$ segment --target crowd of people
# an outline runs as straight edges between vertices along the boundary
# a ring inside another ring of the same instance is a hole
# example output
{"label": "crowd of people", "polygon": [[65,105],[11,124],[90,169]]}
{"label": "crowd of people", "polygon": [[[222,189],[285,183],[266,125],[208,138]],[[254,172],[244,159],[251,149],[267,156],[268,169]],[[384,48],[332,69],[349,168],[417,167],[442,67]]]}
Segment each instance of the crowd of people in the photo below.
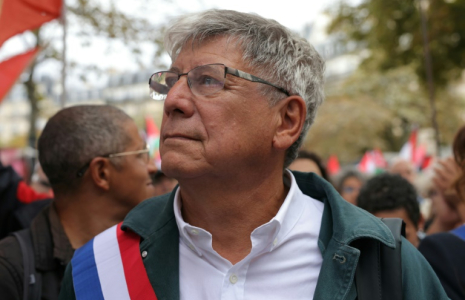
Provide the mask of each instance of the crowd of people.
{"label": "crowd of people", "polygon": [[[38,141],[39,163],[54,194],[33,194],[29,203],[44,203],[34,208],[17,197],[21,179],[7,167],[0,167],[9,181],[0,181],[0,217],[5,219],[28,207],[30,220],[6,231],[0,243],[0,294],[3,299],[185,299],[194,300],[223,299],[394,299],[394,294],[406,300],[429,299],[465,299],[465,126],[458,131],[453,146],[454,157],[438,160],[422,184],[418,184],[415,168],[406,160],[394,159],[385,173],[368,178],[351,167],[331,178],[321,158],[315,153],[299,150],[323,99],[324,61],[309,43],[275,21],[255,15],[225,10],[211,10],[177,18],[166,31],[165,47],[172,59],[171,69],[153,73],[149,82],[152,98],[165,100],[160,140],[162,170],[158,170],[149,156],[149,151],[133,120],[120,109],[107,105],[81,105],[62,109],[48,121]],[[399,237],[380,218],[401,218],[405,226],[405,238]],[[375,262],[387,259],[390,266],[362,265],[368,255],[375,255]],[[397,255],[376,256],[397,248]],[[363,276],[360,272],[377,273],[381,276]]]}
{"label": "crowd of people", "polygon": [[356,167],[347,167],[330,178],[322,160],[317,153],[304,150],[300,151],[296,160],[288,168],[292,170],[302,172],[314,172],[332,183],[344,200],[365,210],[380,218],[400,218],[405,222],[405,238],[424,255],[437,274],[448,295],[452,299],[465,299],[464,247],[465,243],[459,234],[450,234],[465,224],[465,199],[461,193],[463,189],[461,184],[463,154],[465,149],[465,126],[457,132],[453,147],[455,156],[439,159],[429,168],[419,174],[413,163],[405,159],[398,157],[393,158],[384,173],[369,176],[358,171]]}

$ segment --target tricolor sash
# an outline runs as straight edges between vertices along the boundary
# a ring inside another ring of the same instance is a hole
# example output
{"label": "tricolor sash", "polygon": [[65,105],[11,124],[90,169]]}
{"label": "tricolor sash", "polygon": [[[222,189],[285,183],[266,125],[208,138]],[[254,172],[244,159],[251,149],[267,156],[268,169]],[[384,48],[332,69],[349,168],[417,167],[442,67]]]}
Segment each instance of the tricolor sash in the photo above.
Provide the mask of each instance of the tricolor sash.
{"label": "tricolor sash", "polygon": [[465,225],[463,225],[451,231],[451,233],[452,233],[459,237],[463,240],[465,241]]}
{"label": "tricolor sash", "polygon": [[106,299],[117,300],[158,300],[148,278],[142,259],[139,247],[140,241],[140,237],[136,234],[130,231],[125,231],[121,230],[121,222],[103,232],[87,243],[82,248],[77,249],[71,261],[73,282],[76,298],[78,300],[102,300]]}

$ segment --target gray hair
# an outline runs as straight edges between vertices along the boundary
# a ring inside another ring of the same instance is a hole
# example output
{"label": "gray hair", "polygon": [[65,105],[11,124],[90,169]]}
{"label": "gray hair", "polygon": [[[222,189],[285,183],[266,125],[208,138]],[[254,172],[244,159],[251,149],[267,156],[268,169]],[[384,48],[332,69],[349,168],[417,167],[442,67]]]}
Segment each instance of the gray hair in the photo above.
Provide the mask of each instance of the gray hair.
{"label": "gray hair", "polygon": [[[210,10],[203,12],[186,15],[176,19],[166,33],[164,43],[165,47],[174,61],[185,45],[194,40],[197,46],[210,38],[220,36],[228,37],[228,41],[234,40],[238,42],[243,52],[244,59],[257,73],[255,75],[284,88],[294,95],[300,95],[305,101],[307,108],[306,119],[301,134],[295,143],[287,151],[285,161],[285,168],[297,157],[298,150],[307,132],[314,120],[317,109],[324,100],[323,85],[324,61],[309,42],[289,30],[274,20],[266,19],[254,14],[243,13],[229,10]],[[282,93],[264,84],[263,88],[265,93],[270,96],[270,104],[273,105],[283,98]]]}
{"label": "gray hair", "polygon": [[85,105],[81,106],[74,106],[61,110],[49,119],[38,141],[39,161],[53,188],[59,188],[63,190],[73,190],[78,184],[77,171],[94,158],[100,156],[124,151],[131,139],[124,127],[127,122],[132,120],[128,115],[118,108],[107,105]]}

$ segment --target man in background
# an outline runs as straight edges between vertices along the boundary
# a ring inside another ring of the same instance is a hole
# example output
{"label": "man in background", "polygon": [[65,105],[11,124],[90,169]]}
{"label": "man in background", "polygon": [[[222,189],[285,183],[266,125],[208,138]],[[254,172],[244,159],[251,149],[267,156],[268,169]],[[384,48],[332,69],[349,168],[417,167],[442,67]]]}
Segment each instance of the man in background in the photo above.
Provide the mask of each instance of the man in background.
{"label": "man in background", "polygon": [[402,218],[406,225],[406,238],[417,248],[420,241],[417,232],[423,229],[424,221],[420,211],[419,204],[417,200],[417,194],[414,187],[405,179],[398,175],[384,173],[371,178],[362,188],[358,197],[357,202],[359,207],[367,211],[380,218]]}
{"label": "man in background", "polygon": [[149,163],[148,150],[133,120],[118,108],[106,105],[98,106],[75,106],[61,110],[48,121],[38,141],[39,159],[44,172],[47,176],[54,192],[55,198],[51,205],[46,207],[33,221],[26,235],[32,243],[34,252],[35,268],[31,273],[37,278],[35,285],[41,284],[38,288],[33,285],[24,285],[24,276],[23,253],[16,237],[10,236],[0,242],[0,294],[3,299],[23,299],[23,293],[36,288],[43,299],[57,299],[65,267],[73,256],[74,251],[102,231],[122,221],[128,212],[141,201],[154,195],[154,191],[150,174],[156,171],[155,166]]}
{"label": "man in background", "polygon": [[388,169],[389,173],[401,175],[400,176],[407,180],[410,184],[414,185],[415,184],[416,176],[416,171],[415,167],[412,162],[400,157],[395,157],[397,158],[394,158],[390,165]]}

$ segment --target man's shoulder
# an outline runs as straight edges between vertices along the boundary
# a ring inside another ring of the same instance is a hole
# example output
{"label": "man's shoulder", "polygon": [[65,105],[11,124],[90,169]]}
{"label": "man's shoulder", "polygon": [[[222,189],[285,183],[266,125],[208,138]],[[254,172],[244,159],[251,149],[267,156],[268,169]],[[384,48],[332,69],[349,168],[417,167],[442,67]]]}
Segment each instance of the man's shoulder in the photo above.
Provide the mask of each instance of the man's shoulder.
{"label": "man's shoulder", "polygon": [[20,299],[20,293],[22,289],[22,279],[23,275],[22,264],[22,257],[20,247],[17,239],[12,236],[8,236],[0,241],[0,293],[4,296],[8,295],[7,299]]}
{"label": "man's shoulder", "polygon": [[8,236],[0,240],[0,257],[12,262],[17,262],[15,261],[21,262],[22,258],[21,252],[19,244],[17,240],[14,236]]}
{"label": "man's shoulder", "polygon": [[402,258],[402,275],[404,294],[404,299],[437,299],[444,300],[449,299],[446,294],[443,287],[438,278],[435,272],[422,254],[410,243],[405,239],[403,239],[401,248]]}

